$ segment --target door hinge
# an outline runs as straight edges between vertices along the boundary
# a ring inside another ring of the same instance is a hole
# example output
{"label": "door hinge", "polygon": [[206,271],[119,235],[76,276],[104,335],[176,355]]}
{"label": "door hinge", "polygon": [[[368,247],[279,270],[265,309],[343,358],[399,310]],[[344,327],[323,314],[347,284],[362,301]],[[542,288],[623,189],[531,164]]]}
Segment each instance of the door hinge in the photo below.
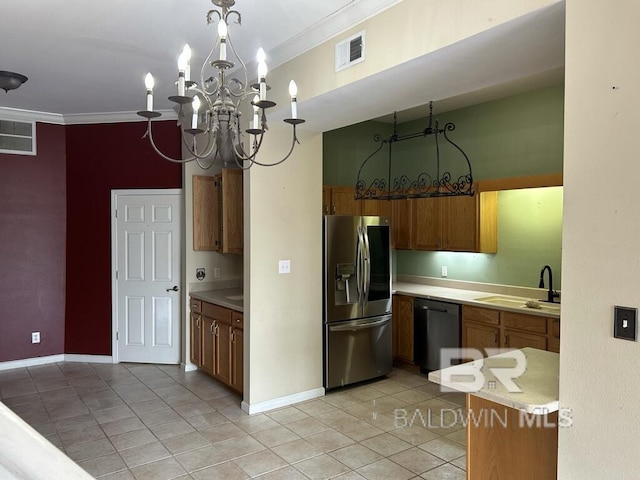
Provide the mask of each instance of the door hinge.
{"label": "door hinge", "polygon": [[116,269],[115,276],[116,280],[118,280],[119,276],[118,272]]}
{"label": "door hinge", "polygon": [[115,218],[119,217],[118,216],[118,211],[119,210],[115,209]]}
{"label": "door hinge", "polygon": [[119,340],[119,332],[116,332],[116,340]]}

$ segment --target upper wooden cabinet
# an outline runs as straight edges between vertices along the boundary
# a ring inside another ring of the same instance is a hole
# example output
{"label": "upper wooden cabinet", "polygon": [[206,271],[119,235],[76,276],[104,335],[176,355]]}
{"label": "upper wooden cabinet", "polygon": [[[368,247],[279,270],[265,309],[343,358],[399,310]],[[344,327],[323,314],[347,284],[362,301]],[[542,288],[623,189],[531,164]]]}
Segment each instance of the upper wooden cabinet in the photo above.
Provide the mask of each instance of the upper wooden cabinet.
{"label": "upper wooden cabinet", "polygon": [[323,188],[323,215],[354,215],[377,216],[383,216],[391,218],[393,201],[372,199],[370,200],[355,200],[355,188],[342,186],[329,186],[325,185]]}
{"label": "upper wooden cabinet", "polygon": [[355,200],[355,191],[354,187],[332,186],[323,186],[323,215],[362,215],[362,201],[358,200]]}
{"label": "upper wooden cabinet", "polygon": [[482,192],[472,196],[460,196],[414,199],[412,223],[413,229],[413,248],[423,250],[439,250],[493,253],[497,252],[497,192]]}
{"label": "upper wooden cabinet", "polygon": [[399,249],[406,249],[410,250],[414,248],[413,221],[414,199],[400,199],[391,201],[392,207],[392,211],[391,216],[392,220],[391,224],[392,248]]}
{"label": "upper wooden cabinet", "polygon": [[224,168],[220,174],[213,176],[193,176],[193,249],[200,251],[217,251],[221,253],[232,253],[241,254],[243,250],[243,209],[242,170]]}

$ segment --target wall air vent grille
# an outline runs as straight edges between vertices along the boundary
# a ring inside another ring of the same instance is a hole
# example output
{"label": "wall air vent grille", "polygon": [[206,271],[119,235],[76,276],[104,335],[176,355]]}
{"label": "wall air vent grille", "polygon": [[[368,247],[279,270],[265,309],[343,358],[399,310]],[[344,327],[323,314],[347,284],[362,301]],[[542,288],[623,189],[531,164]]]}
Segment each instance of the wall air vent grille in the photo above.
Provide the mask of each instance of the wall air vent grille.
{"label": "wall air vent grille", "polygon": [[14,121],[0,119],[0,153],[28,155],[36,155],[36,122]]}
{"label": "wall air vent grille", "polygon": [[337,72],[361,62],[365,60],[365,32],[362,31],[336,44],[335,51],[335,71]]}

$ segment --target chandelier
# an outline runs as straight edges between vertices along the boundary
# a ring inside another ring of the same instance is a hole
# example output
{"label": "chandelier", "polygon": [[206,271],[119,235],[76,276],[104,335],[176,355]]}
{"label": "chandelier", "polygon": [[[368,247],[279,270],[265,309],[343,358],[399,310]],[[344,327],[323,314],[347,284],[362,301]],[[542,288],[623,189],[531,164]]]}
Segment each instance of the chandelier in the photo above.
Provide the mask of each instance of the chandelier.
{"label": "chandelier", "polygon": [[[182,140],[190,155],[182,159],[172,158],[161,152],[154,142],[152,131],[152,119],[159,117],[161,113],[153,110],[153,95],[154,79],[150,72],[145,76],[146,96],[146,110],[136,113],[147,119],[147,129],[144,137],[148,137],[152,147],[163,159],[178,163],[196,161],[201,168],[209,169],[216,160],[221,160],[225,167],[232,160],[239,168],[248,169],[253,165],[274,166],[283,162],[291,155],[297,141],[296,126],[306,121],[297,117],[297,87],[293,79],[288,86],[291,99],[291,117],[283,121],[292,126],[292,137],[291,148],[284,158],[273,163],[263,163],[256,160],[267,128],[266,109],[274,107],[276,103],[267,99],[267,91],[270,87],[266,83],[267,68],[264,50],[259,48],[257,58],[258,64],[256,84],[250,84],[246,65],[236,52],[228,31],[229,22],[234,19],[236,24],[241,25],[241,14],[232,8],[236,0],[210,0],[222,10],[211,9],[206,16],[207,24],[217,23],[217,38],[200,71],[199,83],[191,79],[190,70],[191,48],[186,44],[178,60],[177,92],[168,99],[176,104]],[[253,110],[252,122],[243,132],[240,124],[240,103],[250,99]],[[235,65],[229,58],[237,60],[240,64],[241,80],[228,74]],[[249,151],[245,148],[243,140],[248,140]]]}

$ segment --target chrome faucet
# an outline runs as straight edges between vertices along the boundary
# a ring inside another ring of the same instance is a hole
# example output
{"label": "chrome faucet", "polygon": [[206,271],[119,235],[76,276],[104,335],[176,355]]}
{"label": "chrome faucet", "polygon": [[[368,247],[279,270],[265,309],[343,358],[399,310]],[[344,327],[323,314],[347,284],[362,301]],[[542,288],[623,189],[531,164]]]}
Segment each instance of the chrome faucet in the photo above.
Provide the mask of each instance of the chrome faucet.
{"label": "chrome faucet", "polygon": [[549,281],[549,288],[547,293],[548,297],[546,301],[549,303],[555,303],[553,298],[559,298],[559,294],[553,290],[553,283],[552,270],[549,265],[545,265],[542,269],[540,273],[540,277],[539,288],[545,288],[544,279],[544,273],[546,269],[548,271]]}

